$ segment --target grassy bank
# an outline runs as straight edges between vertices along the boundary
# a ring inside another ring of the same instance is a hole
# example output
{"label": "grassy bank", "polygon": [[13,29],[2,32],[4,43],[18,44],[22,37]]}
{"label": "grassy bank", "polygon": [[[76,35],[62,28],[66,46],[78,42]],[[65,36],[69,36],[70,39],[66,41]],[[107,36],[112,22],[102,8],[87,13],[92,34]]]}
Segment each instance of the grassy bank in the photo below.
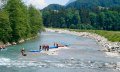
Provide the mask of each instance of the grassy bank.
{"label": "grassy bank", "polygon": [[84,30],[74,29],[60,28],[50,28],[53,29],[66,29],[71,31],[82,32],[86,32],[95,33],[101,36],[103,36],[109,40],[109,41],[114,42],[120,42],[120,31],[112,31],[98,30]]}
{"label": "grassy bank", "polygon": [[120,42],[120,31],[111,31],[99,30],[82,30],[74,29],[70,29],[71,31],[82,32],[86,32],[95,33],[99,35],[103,36],[109,40],[109,41],[114,42]]}

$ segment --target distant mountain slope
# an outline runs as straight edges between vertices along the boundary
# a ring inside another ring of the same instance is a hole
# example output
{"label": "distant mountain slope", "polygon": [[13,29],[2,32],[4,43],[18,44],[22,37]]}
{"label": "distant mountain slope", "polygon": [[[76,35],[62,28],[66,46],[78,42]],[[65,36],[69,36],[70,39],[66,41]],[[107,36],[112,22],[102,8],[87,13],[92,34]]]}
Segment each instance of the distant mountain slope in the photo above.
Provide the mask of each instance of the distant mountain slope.
{"label": "distant mountain slope", "polygon": [[70,0],[65,4],[67,5],[77,0]]}
{"label": "distant mountain slope", "polygon": [[66,6],[62,6],[57,4],[52,4],[48,6],[45,8],[43,9],[47,10],[45,9],[56,10],[60,10],[66,8],[73,8],[80,9],[82,7],[86,8],[90,8],[98,6],[105,7],[109,7],[120,6],[120,0],[70,0],[67,4]]}
{"label": "distant mountain slope", "polygon": [[64,6],[57,4],[51,4],[49,5],[42,10],[60,10],[64,8]]}
{"label": "distant mountain slope", "polygon": [[107,7],[120,6],[120,0],[79,0],[75,1],[67,5],[66,8],[72,8],[70,7],[75,8],[77,8],[78,9],[82,7],[86,7],[87,8],[97,6]]}

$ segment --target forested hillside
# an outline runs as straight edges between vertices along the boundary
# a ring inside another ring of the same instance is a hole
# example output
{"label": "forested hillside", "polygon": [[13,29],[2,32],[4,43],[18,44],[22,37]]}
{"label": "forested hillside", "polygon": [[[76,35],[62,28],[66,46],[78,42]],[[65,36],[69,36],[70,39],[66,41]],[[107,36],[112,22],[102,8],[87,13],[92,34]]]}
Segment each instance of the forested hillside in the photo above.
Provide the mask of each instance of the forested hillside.
{"label": "forested hillside", "polygon": [[64,6],[57,4],[51,4],[49,5],[42,10],[60,10],[64,9]]}
{"label": "forested hillside", "polygon": [[[120,30],[120,1],[118,0],[78,0],[74,2],[77,2],[77,4],[73,4],[75,3],[73,2],[66,6],[67,7],[68,5],[68,8],[66,8],[59,10],[50,10],[52,9],[44,10],[42,11],[43,15],[43,20],[44,20],[43,22],[46,27],[52,27],[63,28],[80,29],[87,29],[104,30],[113,30],[115,31]],[[76,6],[79,5],[78,4],[83,6]],[[87,7],[90,5],[92,7]],[[80,8],[75,8],[78,7]]]}
{"label": "forested hillside", "polygon": [[42,19],[40,11],[35,8],[32,6],[27,7],[23,2],[20,1],[22,0],[8,0],[7,4],[4,5],[0,11],[0,41],[5,42],[3,43],[10,42],[17,42],[22,39],[25,39],[31,37],[36,36],[39,31],[41,30],[43,25],[42,26],[43,22],[42,24]]}
{"label": "forested hillside", "polygon": [[120,6],[120,0],[77,0],[67,5],[66,8],[72,8],[70,7],[74,8],[79,9],[83,7],[86,8],[92,8],[96,6],[107,7],[107,8],[116,6]]}
{"label": "forested hillside", "polygon": [[78,9],[85,8],[91,10],[92,8],[97,7],[103,8],[103,7],[107,8],[114,7],[119,7],[120,5],[120,0],[71,0],[64,6],[62,6],[57,4],[53,4],[49,5],[45,8],[43,9],[47,10],[45,9],[49,10],[47,9],[52,10],[58,10],[72,8]]}

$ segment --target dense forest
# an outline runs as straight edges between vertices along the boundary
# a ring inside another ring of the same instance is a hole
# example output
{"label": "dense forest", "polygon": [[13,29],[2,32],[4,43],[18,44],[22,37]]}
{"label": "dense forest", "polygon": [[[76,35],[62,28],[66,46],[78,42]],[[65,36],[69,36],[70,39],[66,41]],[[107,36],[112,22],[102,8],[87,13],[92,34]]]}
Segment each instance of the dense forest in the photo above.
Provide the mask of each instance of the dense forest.
{"label": "dense forest", "polygon": [[1,6],[0,13],[0,41],[5,42],[3,43],[10,42],[17,42],[22,39],[25,39],[31,37],[36,36],[39,31],[41,31],[41,30],[43,26],[42,19],[42,15],[39,10],[38,10],[31,5],[28,8],[26,5],[25,6],[23,2],[20,1],[22,0],[7,0],[7,3],[6,0],[2,2],[4,2],[4,4],[5,5]]}
{"label": "dense forest", "polygon": [[[46,27],[64,28],[79,29],[86,29],[103,30],[112,30],[116,31],[120,30],[120,1],[118,0],[86,0],[88,1],[84,0],[78,0],[69,4],[63,8],[54,6],[50,6],[49,8],[49,6],[42,10],[43,16],[43,20],[44,20],[43,22]],[[91,6],[89,7],[88,8],[88,3]],[[75,4],[73,3],[77,2],[79,3]],[[78,6],[82,4],[84,6]],[[62,8],[60,9],[57,8]]]}

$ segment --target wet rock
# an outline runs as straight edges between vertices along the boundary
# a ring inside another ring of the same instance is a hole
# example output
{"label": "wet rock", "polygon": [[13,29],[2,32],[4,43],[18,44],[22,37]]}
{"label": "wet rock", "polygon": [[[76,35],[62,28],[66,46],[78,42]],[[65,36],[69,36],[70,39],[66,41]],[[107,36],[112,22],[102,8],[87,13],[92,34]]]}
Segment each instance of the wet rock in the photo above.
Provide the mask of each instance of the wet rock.
{"label": "wet rock", "polygon": [[119,67],[120,69],[120,62],[117,62],[117,67]]}
{"label": "wet rock", "polygon": [[88,61],[88,63],[90,63],[91,64],[95,62],[93,61]]}
{"label": "wet rock", "polygon": [[9,46],[13,45],[12,44],[8,42],[4,45]]}
{"label": "wet rock", "polygon": [[105,67],[112,68],[116,68],[117,66],[117,64],[113,63],[105,63]]}
{"label": "wet rock", "polygon": [[26,40],[22,39],[18,41],[18,43],[22,43]]}
{"label": "wet rock", "polygon": [[16,45],[17,43],[16,42],[12,42],[12,45]]}
{"label": "wet rock", "polygon": [[92,64],[91,63],[92,68],[103,68],[104,67],[104,63],[100,62],[96,62]]}
{"label": "wet rock", "polygon": [[72,58],[71,56],[71,60],[74,60],[73,56]]}

